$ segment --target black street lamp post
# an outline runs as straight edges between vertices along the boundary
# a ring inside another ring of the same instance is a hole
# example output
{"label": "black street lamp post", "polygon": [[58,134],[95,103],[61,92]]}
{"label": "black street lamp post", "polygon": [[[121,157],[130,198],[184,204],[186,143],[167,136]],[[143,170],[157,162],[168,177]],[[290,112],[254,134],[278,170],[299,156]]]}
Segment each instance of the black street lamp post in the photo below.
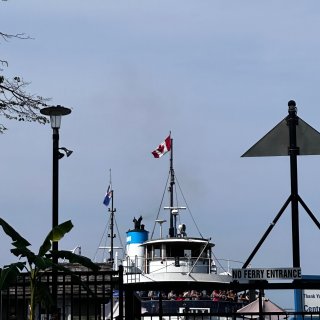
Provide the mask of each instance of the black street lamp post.
{"label": "black street lamp post", "polygon": [[[51,126],[53,130],[53,153],[52,190],[52,228],[56,227],[59,223],[58,215],[59,193],[59,158],[61,158],[59,150],[59,131],[61,123],[61,117],[70,114],[71,110],[68,108],[58,105],[55,107],[47,107],[40,110],[41,114],[48,116],[50,116],[50,120]],[[52,280],[52,293],[54,301],[55,307],[57,307],[57,276],[55,272],[54,272]],[[52,251],[57,253],[58,249],[58,242],[53,241],[52,246]],[[58,259],[56,255],[53,255],[53,263],[58,263]]]}

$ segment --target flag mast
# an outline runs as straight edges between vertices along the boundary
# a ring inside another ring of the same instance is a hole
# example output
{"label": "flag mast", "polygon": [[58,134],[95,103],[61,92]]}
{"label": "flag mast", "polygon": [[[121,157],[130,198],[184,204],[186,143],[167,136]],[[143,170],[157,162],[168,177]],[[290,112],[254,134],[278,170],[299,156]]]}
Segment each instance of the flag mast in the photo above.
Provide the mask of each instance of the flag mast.
{"label": "flag mast", "polygon": [[[114,261],[114,251],[113,240],[115,236],[114,233],[114,212],[115,214],[116,210],[114,207],[114,199],[112,186],[111,175],[111,168],[109,171],[109,185],[104,199],[103,204],[108,207],[108,212],[110,212],[110,234],[107,236],[111,238],[110,249],[110,256],[109,260],[111,263],[113,269]],[[111,208],[109,208],[109,205],[111,199]]]}
{"label": "flag mast", "polygon": [[170,198],[170,222],[169,235],[170,237],[174,237],[175,236],[174,223],[173,214],[174,200],[173,196],[174,196],[173,190],[175,182],[175,178],[173,166],[173,140],[171,137],[171,131],[170,134],[171,147],[170,158],[170,184],[169,188]]}
{"label": "flag mast", "polygon": [[116,209],[114,207],[114,192],[112,187],[111,172],[111,168],[110,171],[110,184],[111,202],[111,208],[107,208],[110,213],[110,235],[109,235],[111,239],[110,244],[110,257],[109,259],[111,263],[113,270],[114,262],[114,245],[113,241],[114,237],[114,214],[116,211]]}
{"label": "flag mast", "polygon": [[114,236],[114,213],[116,210],[114,207],[114,197],[113,190],[111,190],[112,194],[111,201],[111,208],[108,208],[109,212],[111,213],[110,224],[110,235],[111,239],[110,248],[110,259],[113,269],[114,259],[114,246],[113,242]]}
{"label": "flag mast", "polygon": [[[110,244],[110,258],[111,268],[113,271],[114,267],[114,246],[113,242],[114,236],[114,213],[116,210],[114,207],[114,194],[112,186],[111,169],[110,167],[109,171],[110,181],[109,187],[110,185],[111,199],[111,208],[107,208],[110,213],[110,235],[111,239]],[[113,286],[111,282],[111,295],[112,295],[110,303],[111,319],[113,319]]]}
{"label": "flag mast", "polygon": [[170,184],[168,189],[170,196],[170,206],[168,207],[164,207],[164,209],[169,209],[170,211],[170,218],[169,237],[175,237],[177,232],[176,231],[176,216],[178,212],[177,210],[183,208],[175,208],[174,205],[174,193],[173,191],[175,183],[175,175],[173,167],[173,140],[171,137],[171,130],[170,133],[168,137],[153,151],[152,150],[152,154],[155,158],[159,158],[161,157],[169,151],[171,151],[170,154]]}

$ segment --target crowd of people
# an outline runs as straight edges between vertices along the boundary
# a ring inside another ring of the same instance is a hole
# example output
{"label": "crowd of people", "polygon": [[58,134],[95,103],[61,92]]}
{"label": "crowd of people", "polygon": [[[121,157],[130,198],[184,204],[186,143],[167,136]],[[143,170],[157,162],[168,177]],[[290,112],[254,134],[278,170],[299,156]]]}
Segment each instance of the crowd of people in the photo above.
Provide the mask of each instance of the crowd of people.
{"label": "crowd of people", "polygon": [[249,302],[249,297],[247,292],[243,292],[237,293],[233,290],[213,290],[210,294],[205,290],[201,291],[193,290],[189,290],[180,292],[178,291],[172,290],[169,292],[150,291],[148,292],[140,291],[139,294],[143,299],[158,300],[161,293],[162,300],[174,300],[178,301],[187,300],[207,300],[220,301],[237,302],[241,302],[245,303]]}

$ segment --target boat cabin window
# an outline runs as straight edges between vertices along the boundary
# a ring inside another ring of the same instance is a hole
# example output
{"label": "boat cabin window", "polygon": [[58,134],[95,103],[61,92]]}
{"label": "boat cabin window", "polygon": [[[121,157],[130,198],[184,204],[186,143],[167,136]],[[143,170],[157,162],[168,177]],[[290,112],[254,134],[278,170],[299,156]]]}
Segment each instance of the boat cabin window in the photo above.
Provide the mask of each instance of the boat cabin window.
{"label": "boat cabin window", "polygon": [[201,256],[202,258],[206,258],[210,257],[210,250],[209,248],[205,250],[202,253],[203,247],[204,246],[199,246],[199,244],[193,245],[195,244],[189,244],[189,245],[186,249],[186,243],[181,243],[183,244],[177,243],[173,243],[175,244],[167,244],[166,249],[167,258],[168,257],[175,257],[179,256],[180,257],[191,258],[195,258],[199,257],[200,253],[202,252]]}
{"label": "boat cabin window", "polygon": [[148,246],[147,249],[147,257],[150,259],[161,259],[161,246],[159,245],[151,245],[153,246]]}
{"label": "boat cabin window", "polygon": [[161,247],[161,244],[154,244],[147,247],[147,257],[150,259],[162,259],[174,257],[189,258],[198,258],[201,252],[202,252],[200,257],[206,259],[210,258],[210,248],[206,248],[202,253],[203,246],[198,243],[188,243],[190,244],[182,243],[167,243]]}
{"label": "boat cabin window", "polygon": [[154,253],[153,257],[156,258],[161,258],[161,247],[159,246],[154,246],[153,249]]}
{"label": "boat cabin window", "polygon": [[192,256],[192,250],[188,249],[184,250],[184,257],[189,258],[193,257]]}

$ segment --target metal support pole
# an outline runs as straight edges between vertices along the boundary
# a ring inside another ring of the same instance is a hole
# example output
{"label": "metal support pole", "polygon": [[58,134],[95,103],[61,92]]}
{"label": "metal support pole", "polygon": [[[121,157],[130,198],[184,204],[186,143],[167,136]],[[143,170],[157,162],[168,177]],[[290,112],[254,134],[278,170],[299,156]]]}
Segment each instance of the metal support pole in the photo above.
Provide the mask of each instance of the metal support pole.
{"label": "metal support pole", "polygon": [[298,205],[299,201],[298,190],[297,167],[297,156],[299,153],[299,147],[297,146],[296,131],[296,127],[298,124],[298,118],[296,114],[297,111],[295,102],[291,100],[288,104],[289,108],[289,115],[287,118],[287,123],[289,127],[289,148],[290,164],[291,186],[291,194],[292,216],[292,249],[293,263],[293,267],[300,267],[300,256],[299,233],[299,218]]}
{"label": "metal support pole", "polygon": [[[58,218],[58,193],[59,161],[59,130],[61,123],[61,117],[67,115],[71,113],[71,109],[58,105],[44,108],[40,110],[40,113],[46,116],[50,116],[51,127],[53,130],[53,169],[52,192],[52,229],[59,225]],[[52,285],[53,307],[54,308],[53,312],[57,314],[57,292],[58,294],[57,285],[57,270],[53,266],[52,271]],[[58,242],[52,240],[52,250],[53,254],[52,263],[57,265],[58,261],[58,257],[54,254],[58,251]],[[63,148],[69,151],[69,155],[71,154],[70,150]]]}
{"label": "metal support pole", "polygon": [[118,280],[119,278],[119,319],[122,320],[124,319],[124,313],[123,315],[124,307],[124,303],[123,296],[124,292],[123,279],[123,267],[124,266],[120,265],[118,271],[119,275]]}
{"label": "metal support pole", "polygon": [[[59,146],[59,130],[57,129],[53,129],[53,171],[52,192],[52,228],[56,227],[59,223],[58,218],[58,201],[59,184],[58,186],[59,180],[59,150],[58,152]],[[54,241],[53,243],[53,247],[52,249],[56,251],[58,250],[58,242]]]}
{"label": "metal support pole", "polygon": [[110,289],[111,293],[110,300],[110,316],[112,320],[113,320],[113,314],[114,300],[113,302],[114,296],[113,298],[114,282],[115,276],[112,272],[111,274],[111,280]]}
{"label": "metal support pole", "polygon": [[110,259],[112,267],[113,270],[114,262],[114,212],[116,211],[114,208],[114,193],[112,189],[111,191],[112,195],[111,200],[111,211],[109,207],[109,211],[111,212],[110,223],[110,235],[111,239],[110,248]]}
{"label": "metal support pole", "polygon": [[[173,161],[173,139],[171,139],[171,143],[170,162],[170,185],[169,189],[170,195],[170,207],[173,207],[174,205],[174,200],[173,196],[174,196],[173,190],[175,182],[174,176]],[[170,220],[169,237],[173,237],[175,236],[174,221],[172,210],[170,210]]]}
{"label": "metal support pole", "polygon": [[162,320],[163,318],[163,303],[162,292],[160,289],[159,294],[159,301],[158,299],[159,303],[159,320]]}
{"label": "metal support pole", "polygon": [[[59,150],[58,152],[59,146],[59,129],[55,128],[53,130],[53,169],[52,192],[52,228],[55,228],[59,224],[58,217],[58,207],[59,201],[58,197],[59,193]],[[52,293],[54,304],[54,308],[58,307],[57,306],[57,270],[53,267],[52,282]],[[58,250],[58,242],[53,240],[52,245],[52,250],[55,254]],[[53,263],[56,264],[58,263],[58,259],[56,255],[53,255]]]}
{"label": "metal support pole", "polygon": [[[131,286],[126,286],[126,288],[124,292],[125,294],[125,305],[124,303],[125,309],[125,319],[134,319],[135,314],[134,301],[134,292]],[[124,319],[122,318],[118,317],[121,319]],[[120,304],[119,307],[120,308]],[[120,309],[118,310],[120,311]],[[120,317],[120,314],[119,315]]]}
{"label": "metal support pole", "polygon": [[259,319],[262,320],[264,319],[263,315],[264,311],[263,308],[264,310],[263,306],[264,302],[263,301],[263,293],[262,295],[263,289],[259,289]]}
{"label": "metal support pole", "polygon": [[[110,226],[111,228],[110,233],[111,241],[110,248],[110,259],[112,271],[113,271],[114,261],[113,239],[114,235],[114,212],[114,198],[113,190],[111,190],[112,197],[111,198],[111,211],[109,207],[109,209],[111,212]],[[114,306],[113,299],[113,279],[114,277],[112,275],[111,288],[111,299],[110,303],[111,313],[111,319],[113,319],[113,310]]]}

